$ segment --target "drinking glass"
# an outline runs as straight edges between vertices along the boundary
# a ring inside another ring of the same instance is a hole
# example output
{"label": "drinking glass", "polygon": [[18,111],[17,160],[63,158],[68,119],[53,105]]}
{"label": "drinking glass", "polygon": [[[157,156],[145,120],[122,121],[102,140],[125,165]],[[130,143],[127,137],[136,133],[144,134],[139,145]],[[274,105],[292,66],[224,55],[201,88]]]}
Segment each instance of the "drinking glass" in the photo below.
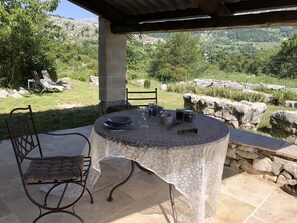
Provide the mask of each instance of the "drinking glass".
{"label": "drinking glass", "polygon": [[140,127],[143,128],[147,128],[149,127],[147,123],[147,118],[149,117],[150,113],[149,109],[146,107],[145,107],[141,109],[141,118],[144,120],[140,122]]}

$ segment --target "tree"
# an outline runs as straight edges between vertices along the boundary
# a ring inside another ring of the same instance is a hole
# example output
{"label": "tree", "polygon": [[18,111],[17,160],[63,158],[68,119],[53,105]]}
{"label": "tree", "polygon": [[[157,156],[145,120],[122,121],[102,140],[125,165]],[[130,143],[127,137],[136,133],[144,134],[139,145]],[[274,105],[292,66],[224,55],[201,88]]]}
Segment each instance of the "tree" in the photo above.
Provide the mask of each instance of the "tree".
{"label": "tree", "polygon": [[285,41],[283,41],[280,50],[277,52],[272,56],[271,57],[270,68],[269,70],[272,74],[281,78],[296,78],[297,76],[297,33],[295,33],[292,37]]}
{"label": "tree", "polygon": [[134,71],[137,72],[147,72],[147,70],[148,64],[150,60],[150,56],[152,49],[152,48],[149,44],[145,44],[141,41],[137,39],[136,39],[134,35],[128,35],[127,48],[127,53],[126,51],[127,59],[127,69],[128,69],[130,73]]}
{"label": "tree", "polygon": [[170,34],[166,42],[162,42],[158,44],[150,67],[150,75],[157,78],[161,80],[180,81],[189,78],[196,77],[198,74],[206,69],[206,61],[203,56],[201,48],[198,44],[198,40],[197,36],[194,36],[189,33],[174,33]]}
{"label": "tree", "polygon": [[54,78],[56,74],[56,70],[54,62],[55,58],[55,50],[59,48],[58,45],[61,41],[62,36],[58,27],[51,24],[47,18],[47,14],[45,13],[55,10],[60,0],[0,0],[0,86],[7,87],[17,87],[25,84],[27,79],[31,77],[30,70],[35,70],[39,71],[46,68]]}
{"label": "tree", "polygon": [[255,55],[251,55],[239,53],[228,53],[230,54],[226,54],[222,55],[222,56],[218,62],[219,68],[222,70],[229,72],[241,72],[245,73],[258,74],[260,65],[259,61],[257,60]]}

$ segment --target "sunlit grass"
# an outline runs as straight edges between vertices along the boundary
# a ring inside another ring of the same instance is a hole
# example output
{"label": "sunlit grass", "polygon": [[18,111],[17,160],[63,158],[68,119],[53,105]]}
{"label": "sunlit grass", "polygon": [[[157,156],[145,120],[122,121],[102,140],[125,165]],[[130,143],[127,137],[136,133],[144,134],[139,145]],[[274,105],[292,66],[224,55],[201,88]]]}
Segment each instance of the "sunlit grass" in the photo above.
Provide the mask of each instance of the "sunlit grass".
{"label": "sunlit grass", "polygon": [[202,74],[199,75],[199,78],[204,79],[225,80],[230,80],[243,83],[261,84],[259,83],[268,84],[272,84],[281,85],[294,88],[297,87],[297,79],[281,79],[273,77],[266,75],[256,75],[246,74],[234,72],[225,72],[220,70],[213,66],[210,66],[208,70]]}
{"label": "sunlit grass", "polygon": [[61,92],[53,93],[48,93],[46,92],[42,94],[36,93],[30,93],[21,98],[16,99],[12,98],[0,99],[0,139],[8,136],[4,119],[11,110],[18,107],[26,107],[31,104],[34,115],[36,121],[37,131],[41,132],[62,129],[78,127],[93,124],[98,116],[98,106],[99,102],[98,91],[98,86],[91,85],[90,83],[73,80],[66,80],[71,84],[72,89]]}
{"label": "sunlit grass", "polygon": [[25,95],[23,98],[8,98],[0,100],[0,107],[1,111],[0,114],[7,114],[11,110],[16,107],[22,107],[26,106],[30,104],[35,112],[51,110],[52,109],[61,109],[61,105],[72,105],[77,104],[84,105],[98,105],[99,101],[98,96],[98,86],[94,86],[87,82],[83,82],[69,79],[70,80],[66,80],[70,83],[72,89],[61,92],[49,93],[51,92],[44,92],[43,94],[35,93]]}
{"label": "sunlit grass", "polygon": [[[8,137],[4,119],[13,108],[20,107],[25,107],[30,104],[32,107],[36,120],[37,128],[39,132],[78,127],[93,124],[98,117],[99,92],[98,87],[93,85],[88,82],[83,82],[75,80],[67,80],[72,87],[72,89],[57,93],[29,94],[19,99],[10,98],[0,99],[0,139]],[[161,84],[155,80],[151,80],[151,89],[158,88],[158,103],[166,109],[184,108],[183,93],[169,92],[160,90]],[[259,131],[264,133],[268,132],[271,127],[269,123],[270,116],[274,111],[281,110],[296,110],[296,108],[289,108],[281,106],[267,105],[267,110],[264,115],[259,126]],[[137,90],[142,91],[146,89],[135,81],[129,81],[127,87],[131,90]]]}

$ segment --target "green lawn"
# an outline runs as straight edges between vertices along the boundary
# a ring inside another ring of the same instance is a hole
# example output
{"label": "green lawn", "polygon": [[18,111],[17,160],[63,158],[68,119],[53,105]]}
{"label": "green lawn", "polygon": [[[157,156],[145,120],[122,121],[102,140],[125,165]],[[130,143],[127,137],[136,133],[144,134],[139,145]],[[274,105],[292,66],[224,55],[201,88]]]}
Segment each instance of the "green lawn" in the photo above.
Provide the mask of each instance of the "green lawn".
{"label": "green lawn", "polygon": [[252,75],[240,73],[232,72],[226,72],[219,70],[215,67],[210,66],[208,70],[199,76],[199,78],[204,79],[225,80],[230,80],[239,82],[244,83],[261,84],[259,83],[269,84],[284,85],[284,86],[293,88],[297,87],[297,79],[281,79],[273,77],[266,75]]}
{"label": "green lawn", "polygon": [[[0,99],[0,139],[7,138],[8,136],[4,120],[7,115],[13,108],[20,107],[25,107],[30,104],[32,107],[35,117],[37,129],[38,132],[49,131],[83,126],[93,124],[98,117],[98,109],[99,99],[98,86],[91,85],[90,83],[73,80],[68,80],[73,89],[58,93],[29,94],[22,98],[18,99],[8,98],[4,99]],[[159,82],[152,80],[151,83],[151,89],[158,88],[158,103],[166,109],[170,109],[183,108],[183,94],[179,93],[161,91]],[[269,122],[269,118],[272,113],[277,110],[297,110],[294,108],[289,108],[278,106],[268,105],[268,108],[263,117],[259,127],[260,131],[265,133],[269,132],[270,125]],[[128,83],[127,87],[131,90],[144,90],[144,88],[139,86],[136,81]]]}
{"label": "green lawn", "polygon": [[[91,85],[90,83],[73,80],[68,80],[72,88],[73,89],[55,93],[31,94],[26,95],[22,98],[16,99],[12,98],[0,99],[0,139],[7,138],[8,135],[5,123],[5,118],[11,110],[17,107],[25,107],[31,104],[34,115],[38,132],[57,130],[61,129],[78,127],[93,124],[98,116],[98,109],[99,99],[98,86]],[[183,99],[181,94],[159,91],[158,96],[160,104],[164,106],[168,109],[173,109],[177,107],[183,107]],[[128,85],[129,89],[142,90],[145,88],[132,85]],[[152,81],[152,88],[161,86],[156,82]]]}
{"label": "green lawn", "polygon": [[12,98],[0,99],[0,138],[7,138],[7,132],[5,122],[4,120],[7,115],[13,108],[20,107],[25,107],[31,104],[35,117],[38,132],[57,130],[60,129],[77,127],[92,124],[98,116],[98,105],[99,101],[98,96],[98,87],[90,84],[90,83],[73,80],[68,80],[72,88],[71,90],[65,90],[64,92],[36,94],[30,94],[26,95],[22,98],[16,99]]}

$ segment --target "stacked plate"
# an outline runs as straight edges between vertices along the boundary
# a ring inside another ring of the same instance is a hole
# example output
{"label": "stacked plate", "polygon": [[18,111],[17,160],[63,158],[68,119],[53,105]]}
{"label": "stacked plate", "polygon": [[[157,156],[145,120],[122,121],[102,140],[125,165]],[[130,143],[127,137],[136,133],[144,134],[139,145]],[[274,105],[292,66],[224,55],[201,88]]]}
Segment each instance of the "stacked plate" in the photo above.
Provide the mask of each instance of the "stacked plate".
{"label": "stacked plate", "polygon": [[107,121],[102,124],[109,129],[119,130],[120,129],[127,129],[131,128],[132,120],[130,117],[122,116],[116,116],[112,117],[109,117]]}

